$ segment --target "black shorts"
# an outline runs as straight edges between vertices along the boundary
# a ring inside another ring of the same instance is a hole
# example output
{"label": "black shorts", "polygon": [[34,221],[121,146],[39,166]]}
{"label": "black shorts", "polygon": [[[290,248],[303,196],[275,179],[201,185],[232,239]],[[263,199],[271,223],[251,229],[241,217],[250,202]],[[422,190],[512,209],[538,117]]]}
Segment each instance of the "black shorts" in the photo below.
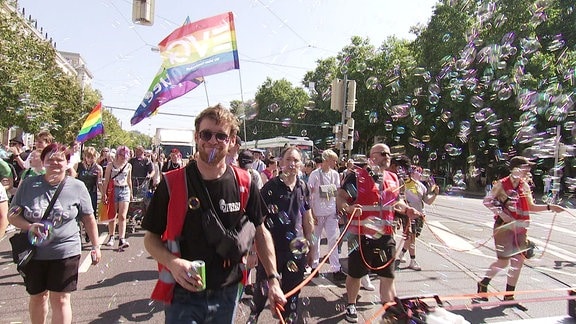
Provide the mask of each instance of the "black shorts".
{"label": "black shorts", "polygon": [[80,259],[80,254],[66,259],[48,260],[31,260],[26,266],[24,270],[26,291],[31,295],[35,295],[43,292],[47,290],[55,292],[71,292],[77,290],[78,274]]}
{"label": "black shorts", "polygon": [[396,243],[392,235],[386,235],[376,240],[368,239],[364,236],[360,236],[361,244],[358,244],[358,235],[350,235],[348,238],[348,245],[362,247],[362,255],[360,252],[359,248],[355,248],[348,256],[348,274],[353,278],[360,278],[369,273],[370,271],[366,265],[365,261],[372,267],[377,268],[389,263],[385,268],[371,272],[378,274],[376,275],[387,278],[394,278],[394,261],[396,250]]}

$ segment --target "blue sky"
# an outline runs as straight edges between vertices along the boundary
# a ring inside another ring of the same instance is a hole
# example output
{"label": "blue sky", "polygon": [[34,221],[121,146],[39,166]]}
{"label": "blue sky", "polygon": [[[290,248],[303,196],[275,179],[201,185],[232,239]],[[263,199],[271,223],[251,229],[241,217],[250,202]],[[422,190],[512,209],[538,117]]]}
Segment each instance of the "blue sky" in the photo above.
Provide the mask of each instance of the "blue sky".
{"label": "blue sky", "polygon": [[103,93],[103,105],[136,110],[161,63],[159,53],[151,50],[160,41],[183,23],[187,16],[193,21],[230,11],[234,12],[241,69],[206,77],[206,87],[202,86],[160,107],[160,111],[187,116],[157,115],[131,127],[129,121],[134,112],[116,109],[111,111],[121,122],[124,129],[135,130],[152,135],[156,128],[193,128],[194,115],[209,105],[221,103],[227,106],[231,100],[252,99],[260,85],[269,77],[275,80],[283,78],[299,86],[305,73],[315,68],[317,60],[336,55],[355,36],[368,37],[373,45],[378,45],[389,36],[412,39],[409,28],[419,23],[426,24],[430,17],[436,0],[411,0],[397,1],[375,0],[224,0],[208,1],[174,0],[156,0],[154,26],[143,26],[132,24],[132,0],[63,1],[18,0],[18,6],[26,9],[26,16],[31,15],[56,43],[58,50],[81,54],[94,76],[93,87]]}

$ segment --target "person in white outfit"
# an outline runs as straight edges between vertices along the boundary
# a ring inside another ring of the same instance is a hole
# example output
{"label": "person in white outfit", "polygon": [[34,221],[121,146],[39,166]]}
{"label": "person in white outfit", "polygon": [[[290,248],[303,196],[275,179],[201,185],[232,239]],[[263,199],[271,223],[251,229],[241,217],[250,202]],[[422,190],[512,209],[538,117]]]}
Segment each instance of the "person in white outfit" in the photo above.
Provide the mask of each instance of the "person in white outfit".
{"label": "person in white outfit", "polygon": [[[312,268],[317,268],[319,261],[321,232],[325,231],[329,248],[337,244],[337,240],[340,234],[338,219],[336,208],[336,193],[340,183],[340,177],[338,172],[334,169],[338,161],[338,155],[333,151],[329,149],[322,152],[322,162],[321,167],[313,170],[307,182],[311,192],[311,206],[315,223],[313,249],[314,254]],[[337,248],[329,255],[330,271],[333,275],[335,280],[344,280],[347,276],[342,272]]]}

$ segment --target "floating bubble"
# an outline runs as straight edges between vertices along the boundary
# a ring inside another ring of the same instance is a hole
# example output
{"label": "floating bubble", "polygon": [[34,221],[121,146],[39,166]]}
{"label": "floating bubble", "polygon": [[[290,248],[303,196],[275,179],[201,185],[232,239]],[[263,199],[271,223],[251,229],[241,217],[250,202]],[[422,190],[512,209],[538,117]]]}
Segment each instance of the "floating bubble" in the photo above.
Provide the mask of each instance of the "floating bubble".
{"label": "floating bubble", "polygon": [[16,205],[9,208],[8,218],[17,217],[15,216],[21,215],[23,214],[23,210],[22,206],[18,206]]}
{"label": "floating bubble", "polygon": [[265,223],[267,228],[270,229],[274,227],[274,222],[269,216],[267,219],[266,217],[266,221]]}
{"label": "floating bubble", "polygon": [[430,152],[429,156],[429,160],[432,161],[433,161],[437,160],[438,156],[437,157],[437,153],[435,150],[434,152]]}
{"label": "floating bubble", "polygon": [[442,38],[443,43],[444,42],[448,42],[450,40],[451,36],[451,34],[449,33],[445,33]]}
{"label": "floating bubble", "polygon": [[377,77],[373,76],[372,76],[368,78],[365,83],[367,89],[370,90],[375,90],[378,88],[379,82]]}
{"label": "floating bubble", "polygon": [[277,112],[280,108],[280,107],[277,103],[273,103],[268,106],[268,111],[273,113]]}
{"label": "floating bubble", "polygon": [[437,94],[430,94],[428,97],[428,102],[433,105],[439,104],[438,103],[440,98],[439,97]]}
{"label": "floating bubble", "polygon": [[374,124],[378,122],[378,113],[376,111],[372,111],[369,116],[369,122],[370,124]]}
{"label": "floating bubble", "polygon": [[49,244],[54,238],[54,227],[53,223],[47,220],[40,221],[44,225],[38,228],[39,235],[37,235],[32,231],[28,231],[28,238],[31,244],[35,246],[45,246]]}
{"label": "floating bubble", "polygon": [[387,121],[384,126],[385,131],[392,131],[393,129],[393,124],[389,121]]}
{"label": "floating bubble", "polygon": [[196,197],[193,196],[188,199],[188,205],[189,209],[193,210],[197,210],[200,206],[200,200]]}
{"label": "floating bubble", "polygon": [[301,135],[302,137],[306,137],[307,135],[307,129],[306,131],[305,129],[301,131]]}
{"label": "floating bubble", "polygon": [[303,297],[301,300],[303,306],[306,307],[310,305],[310,298],[308,297]]}
{"label": "floating bubble", "polygon": [[278,218],[281,224],[286,225],[290,224],[291,222],[291,220],[289,216],[286,211],[280,211],[278,214]]}
{"label": "floating bubble", "polygon": [[398,126],[396,129],[396,133],[400,135],[404,134],[406,130],[405,129],[403,126]]}
{"label": "floating bubble", "polygon": [[362,73],[367,69],[367,64],[365,62],[361,62],[357,64],[356,69],[357,72]]}
{"label": "floating bubble", "polygon": [[293,272],[298,272],[299,267],[298,266],[295,261],[291,260],[289,260],[286,264],[288,271]]}
{"label": "floating bubble", "polygon": [[289,246],[291,253],[295,256],[301,256],[307,254],[309,251],[309,245],[308,241],[304,238],[300,237],[298,237],[291,240]]}
{"label": "floating bubble", "polygon": [[291,118],[283,118],[281,122],[281,126],[287,128],[291,126],[292,122]]}

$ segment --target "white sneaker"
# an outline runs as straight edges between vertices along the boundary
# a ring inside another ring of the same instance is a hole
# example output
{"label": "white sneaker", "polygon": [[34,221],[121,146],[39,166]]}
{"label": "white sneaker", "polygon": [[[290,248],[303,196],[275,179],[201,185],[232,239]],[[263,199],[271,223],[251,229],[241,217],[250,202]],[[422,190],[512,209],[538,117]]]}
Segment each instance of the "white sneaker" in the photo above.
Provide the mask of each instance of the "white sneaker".
{"label": "white sneaker", "polygon": [[114,241],[115,243],[114,237],[110,237],[110,239],[108,241],[105,245],[110,247],[114,246]]}
{"label": "white sneaker", "polygon": [[400,262],[401,263],[406,263],[409,258],[410,257],[406,257],[405,259],[405,253],[401,253],[398,258],[398,259]]}
{"label": "white sneaker", "polygon": [[420,266],[415,259],[411,259],[410,263],[408,267],[408,268],[412,269],[416,271],[421,271],[421,267]]}
{"label": "white sneaker", "polygon": [[365,290],[370,291],[374,291],[375,289],[374,285],[371,282],[369,275],[366,275],[361,278],[361,285]]}

